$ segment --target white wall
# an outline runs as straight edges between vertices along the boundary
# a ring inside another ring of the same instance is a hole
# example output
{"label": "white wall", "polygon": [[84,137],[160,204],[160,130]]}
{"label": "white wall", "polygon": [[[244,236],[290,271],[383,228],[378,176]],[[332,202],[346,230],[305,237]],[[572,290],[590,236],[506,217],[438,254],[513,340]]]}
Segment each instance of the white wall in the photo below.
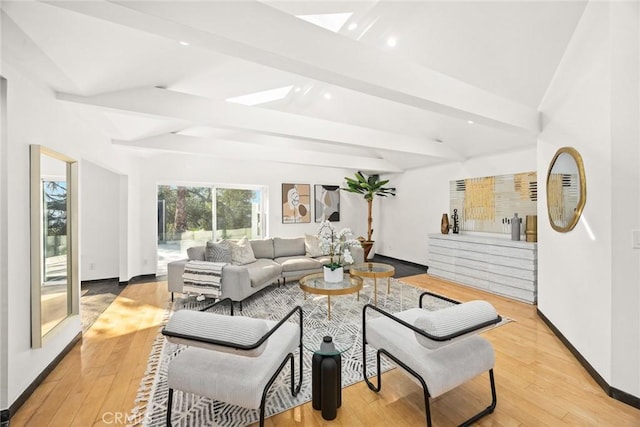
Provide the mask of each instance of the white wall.
{"label": "white wall", "polygon": [[2,77],[0,80],[0,411],[8,407],[8,385],[6,380],[8,377],[8,352],[6,339],[2,338],[8,336],[8,258],[8,221],[7,185],[8,149],[7,122],[6,109],[6,80]]}
{"label": "white wall", "polygon": [[81,250],[80,263],[82,281],[119,277],[119,270],[120,220],[120,176],[88,160],[81,160],[82,186],[80,194],[81,205],[80,209],[81,229]]}
{"label": "white wall", "polygon": [[612,173],[612,316],[612,386],[640,397],[640,250],[631,248],[631,231],[640,229],[640,2],[614,3],[611,8],[610,26],[611,30],[611,113]]}
{"label": "white wall", "polygon": [[450,199],[449,184],[450,180],[525,172],[536,171],[536,149],[532,148],[515,152],[472,159],[459,163],[453,163],[407,171],[403,174],[391,176],[389,185],[397,187],[397,197],[376,198],[374,202],[374,211],[377,204],[378,210],[373,217],[381,223],[374,233],[377,253],[424,265],[428,265],[428,233],[440,233],[440,223],[443,213],[449,213],[449,203]]}
{"label": "white wall", "polygon": [[[311,185],[311,195],[313,204],[313,185],[318,184],[345,186],[344,177],[353,175],[353,171],[339,169],[312,167],[304,165],[269,163],[254,161],[218,160],[205,157],[171,154],[160,154],[146,159],[141,167],[143,179],[140,185],[140,205],[144,219],[140,225],[140,238],[144,246],[141,251],[144,274],[155,274],[157,220],[149,221],[148,218],[156,218],[157,185],[162,184],[206,185],[215,184],[232,184],[263,185],[268,187],[268,236],[290,237],[301,236],[306,233],[317,234],[319,223],[314,222],[312,209],[312,222],[301,224],[282,224],[281,205],[281,183],[299,183]],[[338,228],[350,227],[355,235],[366,235],[366,203],[360,195],[340,192],[341,220],[334,225]]]}
{"label": "white wall", "polygon": [[631,230],[640,226],[640,179],[638,173],[639,150],[638,145],[638,3],[590,2],[587,7],[541,105],[545,127],[538,140],[538,175],[545,174],[555,151],[562,146],[573,146],[581,153],[586,170],[587,200],[582,219],[573,231],[566,233],[553,232],[546,219],[546,188],[539,187],[539,215],[538,308],[560,331],[610,385],[633,395],[640,396],[639,350],[640,346],[639,291],[640,251],[631,249]]}
{"label": "white wall", "polygon": [[[30,298],[29,201],[29,144],[40,144],[73,158],[105,162],[112,170],[119,170],[126,174],[128,170],[133,170],[130,156],[121,150],[113,148],[109,139],[89,128],[87,122],[78,117],[69,105],[56,100],[52,91],[26,78],[26,74],[15,68],[14,64],[2,62],[2,74],[7,78],[8,90],[8,146],[3,148],[3,166],[0,170],[2,181],[7,193],[2,193],[2,204],[11,208],[6,210],[6,223],[10,225],[2,237],[6,237],[10,250],[6,255],[6,280],[8,288],[7,298],[2,300],[2,308],[7,314],[8,333],[0,335],[2,350],[6,348],[8,373],[0,379],[0,389],[7,389],[6,401],[2,403],[4,409],[14,403],[17,398],[81,330],[79,315],[57,333],[40,349],[30,349]],[[82,170],[80,170],[80,192],[83,186]],[[84,225],[90,224],[90,219],[83,218]]]}

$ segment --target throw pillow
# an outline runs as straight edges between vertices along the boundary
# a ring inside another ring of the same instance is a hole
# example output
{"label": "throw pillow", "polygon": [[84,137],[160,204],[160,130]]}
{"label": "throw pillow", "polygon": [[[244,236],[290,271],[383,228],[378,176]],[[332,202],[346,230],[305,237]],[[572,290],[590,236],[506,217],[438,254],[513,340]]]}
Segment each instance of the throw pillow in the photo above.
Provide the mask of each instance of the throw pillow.
{"label": "throw pillow", "polygon": [[220,262],[231,263],[232,259],[230,246],[228,241],[224,240],[219,242],[208,241],[206,244],[205,257],[205,261],[214,262]]}
{"label": "throw pillow", "polygon": [[189,259],[190,260],[194,260],[205,261],[206,259],[205,246],[197,246],[195,247],[191,247],[187,249],[187,255]]}
{"label": "throw pillow", "polygon": [[251,263],[256,261],[255,254],[254,256],[253,250],[249,241],[246,236],[237,242],[229,241],[231,252],[231,260],[232,264],[239,265],[243,265]]}
{"label": "throw pillow", "polygon": [[305,234],[305,246],[306,256],[313,257],[317,257],[325,255],[322,250],[320,244],[320,240],[317,235],[313,235]]}

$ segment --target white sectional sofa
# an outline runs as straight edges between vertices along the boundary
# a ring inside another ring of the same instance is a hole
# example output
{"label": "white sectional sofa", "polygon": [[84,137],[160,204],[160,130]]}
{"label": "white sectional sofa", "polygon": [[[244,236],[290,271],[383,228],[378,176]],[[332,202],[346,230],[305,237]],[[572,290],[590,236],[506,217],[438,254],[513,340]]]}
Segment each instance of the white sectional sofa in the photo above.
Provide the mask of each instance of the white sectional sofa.
{"label": "white sectional sofa", "polygon": [[[222,292],[220,298],[230,298],[236,302],[240,302],[267,286],[282,280],[286,283],[287,279],[296,280],[306,275],[322,271],[322,265],[330,260],[328,256],[313,257],[306,251],[309,244],[305,245],[305,237],[287,238],[274,237],[260,240],[249,240],[255,258],[254,262],[241,265],[228,264],[223,267],[221,280]],[[205,261],[206,246],[188,248],[188,259],[175,261],[168,264],[168,289],[172,293],[183,293],[183,274],[186,263],[190,260],[198,260]],[[350,248],[355,263],[364,262],[364,253],[361,247]],[[348,264],[344,269],[348,270]]]}

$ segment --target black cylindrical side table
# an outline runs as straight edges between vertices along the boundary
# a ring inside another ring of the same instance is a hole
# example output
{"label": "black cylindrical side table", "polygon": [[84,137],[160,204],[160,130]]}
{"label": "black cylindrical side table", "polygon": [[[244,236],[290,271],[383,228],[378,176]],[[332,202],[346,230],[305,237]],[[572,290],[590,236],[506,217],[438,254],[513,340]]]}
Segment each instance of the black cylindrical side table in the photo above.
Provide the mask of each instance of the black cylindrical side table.
{"label": "black cylindrical side table", "polygon": [[314,409],[321,410],[323,419],[328,420],[332,420],[336,418],[337,414],[337,410],[341,405],[341,356],[339,351],[336,351],[330,336],[325,336],[320,349],[313,354],[312,361],[312,405]]}

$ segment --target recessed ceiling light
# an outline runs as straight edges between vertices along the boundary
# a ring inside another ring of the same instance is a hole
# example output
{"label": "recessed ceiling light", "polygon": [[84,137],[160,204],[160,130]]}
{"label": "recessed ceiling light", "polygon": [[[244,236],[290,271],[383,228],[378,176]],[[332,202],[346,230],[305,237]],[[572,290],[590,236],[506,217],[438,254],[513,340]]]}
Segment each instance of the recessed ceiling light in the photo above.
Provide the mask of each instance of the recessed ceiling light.
{"label": "recessed ceiling light", "polygon": [[391,47],[395,47],[397,44],[397,39],[394,37],[389,37],[386,42],[387,46]]}
{"label": "recessed ceiling light", "polygon": [[356,24],[358,23],[353,22],[349,24],[348,29],[348,30],[352,31],[356,29],[358,25]]}
{"label": "recessed ceiling light", "polygon": [[467,123],[471,125],[474,124],[474,121],[470,120],[468,120]]}
{"label": "recessed ceiling light", "polygon": [[179,41],[179,44],[183,46],[189,46],[190,44],[189,42],[183,41]]}
{"label": "recessed ceiling light", "polygon": [[331,100],[332,96],[330,93],[326,92],[325,91],[324,95],[323,95],[326,100]]}

